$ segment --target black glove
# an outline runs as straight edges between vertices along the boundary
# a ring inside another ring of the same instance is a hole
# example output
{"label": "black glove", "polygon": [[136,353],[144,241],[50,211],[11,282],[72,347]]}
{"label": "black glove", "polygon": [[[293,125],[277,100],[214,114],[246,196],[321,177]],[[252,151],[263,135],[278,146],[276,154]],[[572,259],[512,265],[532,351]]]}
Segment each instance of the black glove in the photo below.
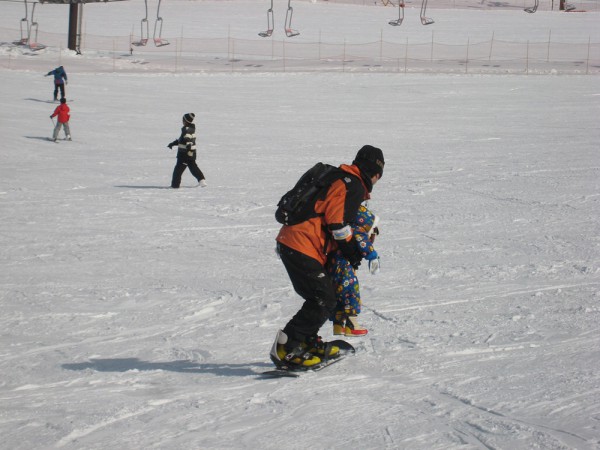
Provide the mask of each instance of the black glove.
{"label": "black glove", "polygon": [[172,149],[173,145],[174,144],[170,143],[166,146],[170,149]]}
{"label": "black glove", "polygon": [[358,246],[353,236],[352,239],[348,241],[344,240],[337,241],[338,247],[341,251],[343,255],[354,269],[358,269],[361,263],[362,257],[359,251]]}

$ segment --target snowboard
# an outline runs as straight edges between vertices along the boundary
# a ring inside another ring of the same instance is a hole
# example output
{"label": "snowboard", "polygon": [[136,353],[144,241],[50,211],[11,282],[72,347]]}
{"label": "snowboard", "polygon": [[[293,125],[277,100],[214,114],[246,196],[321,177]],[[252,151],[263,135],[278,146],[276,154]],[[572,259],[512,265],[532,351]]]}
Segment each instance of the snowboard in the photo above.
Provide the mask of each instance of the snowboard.
{"label": "snowboard", "polygon": [[321,371],[322,370],[341,361],[347,357],[354,354],[356,351],[354,347],[348,342],[341,340],[336,340],[332,341],[328,341],[332,344],[339,347],[339,356],[326,360],[319,364],[311,367],[293,366],[287,366],[285,365],[279,366],[272,370],[265,371],[260,374],[262,378],[277,378],[288,377],[295,378],[299,377],[303,374]]}

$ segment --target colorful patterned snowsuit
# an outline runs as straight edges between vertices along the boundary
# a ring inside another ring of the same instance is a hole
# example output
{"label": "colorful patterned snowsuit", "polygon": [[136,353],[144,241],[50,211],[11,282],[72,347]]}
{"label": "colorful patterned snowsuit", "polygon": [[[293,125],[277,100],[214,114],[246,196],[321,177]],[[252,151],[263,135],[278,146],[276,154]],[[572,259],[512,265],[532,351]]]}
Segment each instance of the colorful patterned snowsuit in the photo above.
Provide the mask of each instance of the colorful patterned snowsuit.
{"label": "colorful patterned snowsuit", "polygon": [[[343,313],[348,316],[355,316],[361,312],[361,303],[359,282],[355,270],[351,265],[344,257],[341,251],[337,250],[328,256],[327,269],[331,277],[335,287],[337,299],[337,303],[335,312],[329,319],[333,321],[336,313]],[[370,235],[372,231],[377,225],[378,218],[365,207],[360,205],[355,222],[352,226],[354,237],[358,243],[362,257],[368,261],[378,258],[378,255],[370,239]]]}

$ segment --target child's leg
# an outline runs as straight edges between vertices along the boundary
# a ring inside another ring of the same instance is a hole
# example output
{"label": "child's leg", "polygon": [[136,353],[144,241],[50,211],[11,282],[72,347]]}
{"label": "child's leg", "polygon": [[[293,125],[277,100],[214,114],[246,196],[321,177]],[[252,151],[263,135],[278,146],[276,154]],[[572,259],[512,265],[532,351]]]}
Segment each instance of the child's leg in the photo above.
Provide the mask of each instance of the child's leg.
{"label": "child's leg", "polygon": [[205,179],[205,176],[197,165],[195,161],[192,160],[188,165],[191,173],[196,178],[198,182]]}
{"label": "child's leg", "polygon": [[64,124],[63,122],[65,137],[68,139],[72,138],[71,137],[70,129],[69,124],[70,123],[66,122]]}
{"label": "child's leg", "polygon": [[346,331],[345,324],[347,315],[346,310],[348,305],[347,300],[352,288],[354,273],[352,267],[343,257],[336,255],[332,261],[332,266],[330,272],[336,291],[336,308],[334,314],[331,318],[333,322],[333,335],[344,335]]}
{"label": "child's leg", "polygon": [[368,330],[360,326],[357,322],[357,316],[361,311],[360,286],[354,270],[355,269],[351,268],[352,280],[352,289],[348,291],[348,295],[346,297],[346,311],[345,334],[347,336],[362,336],[367,334]]}
{"label": "child's leg", "polygon": [[53,136],[53,140],[56,140],[58,136],[60,130],[62,126],[62,124],[61,123],[57,121],[57,122],[54,129]]}
{"label": "child's leg", "polygon": [[177,163],[173,171],[171,186],[173,188],[178,188],[180,187],[182,175],[185,170],[187,166],[185,163],[178,158]]}

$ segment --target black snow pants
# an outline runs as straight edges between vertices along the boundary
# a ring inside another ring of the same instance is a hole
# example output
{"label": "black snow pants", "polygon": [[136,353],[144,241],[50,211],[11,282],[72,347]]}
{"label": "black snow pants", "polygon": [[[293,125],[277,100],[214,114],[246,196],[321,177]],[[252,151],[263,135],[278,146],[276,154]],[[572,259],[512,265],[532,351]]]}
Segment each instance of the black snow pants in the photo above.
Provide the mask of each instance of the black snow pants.
{"label": "black snow pants", "polygon": [[64,83],[59,83],[61,84],[55,84],[55,87],[53,95],[54,96],[54,100],[57,100],[58,98],[57,96],[60,88],[61,95],[61,99],[65,97],[65,87]]}
{"label": "black snow pants", "polygon": [[332,314],[336,306],[336,301],[335,289],[331,279],[324,267],[316,260],[278,242],[278,250],[282,261],[287,271],[295,291],[305,300],[301,308],[286,325],[283,330],[289,338],[285,349],[291,350],[301,343],[306,342],[307,338],[316,336],[319,330]]}
{"label": "black snow pants", "polygon": [[197,165],[195,160],[195,156],[191,157],[184,153],[182,154],[178,154],[177,158],[177,162],[173,172],[171,186],[173,188],[178,188],[180,187],[182,175],[188,166],[193,176],[199,181],[206,178]]}

